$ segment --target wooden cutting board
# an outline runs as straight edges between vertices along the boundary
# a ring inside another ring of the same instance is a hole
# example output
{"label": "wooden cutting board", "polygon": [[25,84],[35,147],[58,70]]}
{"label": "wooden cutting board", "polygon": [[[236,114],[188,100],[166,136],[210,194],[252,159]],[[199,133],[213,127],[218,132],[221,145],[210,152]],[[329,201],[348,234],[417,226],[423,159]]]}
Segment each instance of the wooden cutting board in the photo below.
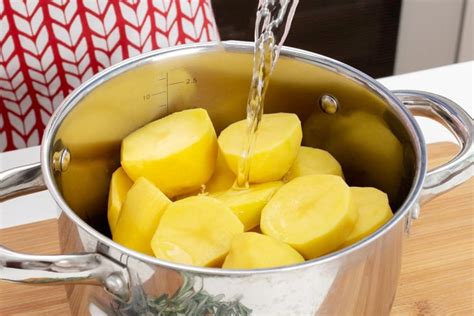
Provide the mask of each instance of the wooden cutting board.
{"label": "wooden cutting board", "polygon": [[[414,222],[404,250],[401,276],[396,298],[392,310],[392,315],[474,315],[474,235],[473,178],[469,182],[434,200],[423,206],[420,218]],[[23,315],[30,314],[71,315],[63,286],[34,286],[0,283],[0,315]],[[59,252],[57,225],[56,220],[48,220],[31,224],[0,230],[0,243],[17,251],[41,254],[54,254]],[[445,162],[457,152],[457,146],[449,143],[440,143],[429,146],[430,165],[435,166]]]}

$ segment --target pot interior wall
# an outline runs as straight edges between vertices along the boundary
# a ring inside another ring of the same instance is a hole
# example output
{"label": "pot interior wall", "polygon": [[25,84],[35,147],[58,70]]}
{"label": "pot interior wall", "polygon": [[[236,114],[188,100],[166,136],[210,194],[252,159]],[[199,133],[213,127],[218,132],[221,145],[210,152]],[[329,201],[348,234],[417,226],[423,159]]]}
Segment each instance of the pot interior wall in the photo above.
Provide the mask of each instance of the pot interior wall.
{"label": "pot interior wall", "polygon": [[[194,107],[207,108],[218,133],[230,123],[245,118],[246,102],[251,74],[252,52],[232,52],[219,48],[209,51],[183,51],[179,54],[167,54],[149,57],[137,67],[125,69],[115,76],[106,76],[90,84],[78,98],[70,101],[77,104],[68,114],[57,131],[54,145],[55,151],[67,147],[71,157],[68,169],[62,173],[56,173],[56,183],[68,205],[88,223],[103,233],[108,234],[106,214],[109,181],[111,174],[120,164],[120,142],[129,133],[149,122],[172,112]],[[374,186],[388,193],[393,211],[397,210],[405,198],[412,184],[415,171],[414,150],[405,127],[385,100],[367,86],[324,65],[287,57],[282,55],[277,65],[268,90],[264,112],[294,112],[301,118],[304,134],[303,145],[326,149],[333,154],[341,164],[347,181],[351,186]],[[322,111],[319,104],[320,97],[326,94],[333,96],[339,101],[340,106],[337,114],[327,114]]]}

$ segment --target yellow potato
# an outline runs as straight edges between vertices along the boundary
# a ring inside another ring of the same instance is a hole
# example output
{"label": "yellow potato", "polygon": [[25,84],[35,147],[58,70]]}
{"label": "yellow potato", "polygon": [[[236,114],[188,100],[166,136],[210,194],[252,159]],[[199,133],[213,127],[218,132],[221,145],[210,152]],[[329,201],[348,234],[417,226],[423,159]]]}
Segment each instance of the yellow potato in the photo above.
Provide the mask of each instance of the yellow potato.
{"label": "yellow potato", "polygon": [[107,212],[108,222],[112,233],[114,231],[121,209],[127,193],[130,188],[133,184],[133,182],[127,175],[124,170],[120,167],[113,173],[111,178],[109,191],[108,202],[108,214]]}
{"label": "yellow potato", "polygon": [[230,248],[232,239],[238,234],[243,232],[243,226],[235,214],[226,206],[216,199],[205,196],[193,196],[175,202],[167,209],[160,222],[151,242],[151,246],[156,257],[162,259],[174,262],[198,266],[217,267],[221,265]]}
{"label": "yellow potato", "polygon": [[232,171],[229,168],[222,153],[219,150],[217,157],[216,164],[213,175],[209,181],[205,185],[205,191],[212,194],[215,193],[225,191],[231,188],[234,182],[236,177]]}
{"label": "yellow potato", "polygon": [[[302,138],[301,122],[295,114],[286,113],[264,114],[259,128],[253,154],[250,158],[251,162],[249,179],[251,183],[260,183],[279,180],[288,172],[296,157]],[[247,121],[243,120],[232,124],[222,131],[218,139],[219,146],[225,158],[230,169],[237,174],[245,137],[247,130]]]}
{"label": "yellow potato", "polygon": [[230,207],[244,225],[244,230],[247,231],[259,225],[261,212],[263,208],[271,198],[276,191],[284,184],[280,181],[278,181],[264,183],[251,185],[248,189],[237,190],[231,189],[225,192],[218,194],[212,196],[222,201],[226,206]]}
{"label": "yellow potato", "polygon": [[289,265],[304,262],[304,259],[298,252],[288,245],[271,237],[253,232],[247,232],[236,236],[233,240],[230,250],[223,264],[222,268],[231,269],[251,269],[268,268]]}
{"label": "yellow potato", "polygon": [[155,185],[143,177],[139,177],[135,182],[128,192],[124,201],[120,215],[113,233],[113,240],[125,246],[135,250],[150,255],[154,255],[150,246],[150,242],[155,231],[165,210],[171,203],[171,202]]}
{"label": "yellow potato", "polygon": [[121,155],[121,163],[127,174],[134,180],[142,176],[154,183],[158,188],[170,198],[175,196],[192,192],[208,181],[213,172],[217,153],[217,146],[215,130],[205,109],[191,109],[174,113],[156,121],[150,123],[127,136],[122,142]]}
{"label": "yellow potato", "polygon": [[334,250],[344,242],[351,232],[358,217],[357,211],[352,202],[349,188],[341,177],[332,175],[309,175],[294,179],[281,187],[267,204],[262,211],[260,227],[263,233],[290,245],[307,259],[311,259],[328,253]]}
{"label": "yellow potato", "polygon": [[344,247],[350,245],[366,237],[375,231],[389,220],[393,215],[389,203],[387,195],[383,192],[377,189],[369,187],[350,187],[352,198],[356,206],[359,215],[354,228],[341,247]]}
{"label": "yellow potato", "polygon": [[295,161],[285,177],[285,180],[289,181],[295,178],[306,175],[317,174],[330,174],[343,177],[342,168],[335,158],[327,151],[310,147],[301,146]]}
{"label": "yellow potato", "polygon": [[178,200],[186,198],[191,196],[202,195],[212,195],[219,194],[231,188],[234,183],[236,178],[234,174],[229,168],[227,164],[219,150],[218,152],[214,172],[211,178],[207,183],[203,185],[197,190],[184,194],[176,196],[175,199]]}

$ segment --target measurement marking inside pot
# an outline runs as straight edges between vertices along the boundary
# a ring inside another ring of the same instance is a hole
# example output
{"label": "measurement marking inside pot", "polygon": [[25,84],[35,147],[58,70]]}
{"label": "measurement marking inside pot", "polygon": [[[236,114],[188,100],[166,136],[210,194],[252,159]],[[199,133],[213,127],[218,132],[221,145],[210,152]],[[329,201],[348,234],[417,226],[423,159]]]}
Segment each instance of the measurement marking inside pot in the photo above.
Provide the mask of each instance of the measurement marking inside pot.
{"label": "measurement marking inside pot", "polygon": [[158,107],[164,107],[168,105],[166,104],[160,104],[162,105],[158,105]]}
{"label": "measurement marking inside pot", "polygon": [[177,82],[167,84],[169,85],[169,86],[178,84],[183,83],[184,83],[184,81],[181,81]]}
{"label": "measurement marking inside pot", "polygon": [[151,94],[153,96],[154,96],[166,93],[168,91],[162,91],[160,92],[159,92]]}

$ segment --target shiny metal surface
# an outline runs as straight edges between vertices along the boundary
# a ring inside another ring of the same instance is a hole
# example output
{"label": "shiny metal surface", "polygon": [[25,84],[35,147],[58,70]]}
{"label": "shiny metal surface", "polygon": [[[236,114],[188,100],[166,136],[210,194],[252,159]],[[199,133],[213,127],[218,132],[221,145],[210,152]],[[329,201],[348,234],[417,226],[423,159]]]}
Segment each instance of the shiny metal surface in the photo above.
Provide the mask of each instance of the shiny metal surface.
{"label": "shiny metal surface", "polygon": [[[230,43],[222,45],[211,44],[169,49],[120,64],[105,71],[98,80],[93,80],[69,96],[65,103],[78,106],[64,106],[55,114],[56,120],[47,138],[53,141],[50,145],[56,151],[68,148],[71,158],[68,171],[64,173],[55,173],[51,183],[62,193],[58,196],[86,222],[101,233],[108,234],[104,218],[110,174],[119,166],[120,142],[127,134],[148,122],[175,111],[197,106],[206,108],[218,132],[231,123],[245,118],[245,105],[250,81],[253,57],[251,44]],[[282,51],[267,92],[265,112],[269,113],[283,111],[296,113],[303,123],[305,145],[326,149],[334,155],[343,166],[345,176],[351,184],[361,186],[375,186],[388,193],[393,209],[398,209],[404,203],[422,166],[423,159],[415,159],[425,148],[419,144],[413,119],[390,92],[363,74],[331,59],[302,51],[288,48]],[[324,95],[331,95],[338,100],[340,111],[330,117],[314,103]],[[46,159],[51,163],[51,150],[45,149]]]}
{"label": "shiny metal surface", "polygon": [[4,281],[25,283],[30,284],[66,284],[70,283],[79,284],[84,283],[104,286],[106,290],[118,298],[126,301],[130,298],[129,279],[127,269],[98,253],[70,255],[38,255],[24,254],[12,251],[4,247],[0,246],[0,280]]}
{"label": "shiny metal surface", "polygon": [[53,155],[52,166],[54,171],[59,172],[66,172],[69,166],[70,159],[70,154],[68,149],[67,148],[63,148],[59,151],[54,153]]}
{"label": "shiny metal surface", "polygon": [[412,111],[414,115],[423,116],[437,121],[451,131],[456,138],[461,149],[459,153],[449,162],[441,166],[427,172],[424,185],[420,197],[421,202],[425,202],[461,184],[469,179],[473,175],[474,155],[474,151],[472,147],[473,139],[473,119],[458,105],[452,101],[436,94],[419,91],[404,90],[400,91],[394,91],[394,94]]}
{"label": "shiny metal surface", "polygon": [[[206,107],[218,131],[230,123],[243,118],[250,77],[253,47],[251,43],[227,42],[222,44],[192,45],[162,50],[133,58],[110,68],[91,79],[71,94],[53,116],[44,135],[42,150],[42,171],[48,188],[63,212],[59,219],[60,242],[63,253],[97,253],[125,266],[129,272],[130,299],[126,301],[107,294],[100,287],[85,285],[67,285],[67,291],[74,314],[82,315],[98,309],[110,314],[156,314],[160,312],[190,314],[281,315],[387,315],[394,299],[400,268],[402,243],[421,194],[426,170],[426,152],[423,137],[412,115],[391,92],[369,77],[348,66],[323,56],[291,48],[284,48],[268,90],[266,112],[288,111],[296,113],[303,122],[304,144],[329,150],[341,162],[347,181],[352,185],[369,185],[379,187],[388,193],[395,215],[391,220],[369,237],[347,248],[298,265],[260,270],[231,270],[193,267],[167,262],[135,252],[110,240],[105,218],[107,191],[110,175],[119,164],[119,149],[121,139],[136,128],[168,113],[195,106]],[[340,108],[334,115],[328,115],[314,102],[324,95],[332,95],[340,102]],[[53,154],[65,148],[70,152],[69,166],[65,172],[53,172]],[[109,279],[108,286],[120,288],[122,283],[116,279]]]}
{"label": "shiny metal surface", "polygon": [[[62,251],[66,253],[73,251],[100,251],[128,266],[133,282],[133,298],[127,305],[101,292],[97,286],[67,285],[71,308],[77,315],[81,315],[93,304],[104,307],[106,312],[122,314],[155,314],[165,303],[169,305],[169,312],[174,310],[187,311],[186,315],[203,315],[189,312],[194,302],[213,301],[220,296],[224,296],[217,306],[223,308],[240,304],[252,310],[251,315],[387,315],[395,295],[401,263],[401,249],[404,236],[404,221],[400,221],[387,233],[370,244],[349,255],[340,256],[337,260],[329,260],[304,268],[298,267],[255,271],[248,273],[235,273],[225,270],[218,274],[209,269],[201,269],[194,271],[180,267],[172,268],[143,261],[134,256],[130,256],[115,248],[109,248],[86,232],[67,216],[62,213],[59,227],[60,231]],[[193,297],[180,308],[181,297]],[[168,295],[165,300],[162,295]]]}
{"label": "shiny metal surface", "polygon": [[[88,253],[68,255],[35,255],[16,252],[0,245],[0,281],[15,282],[30,284],[66,284],[70,283],[79,284],[91,284],[103,286],[113,296],[121,300],[128,301],[130,297],[129,275],[126,267],[98,253]],[[0,174],[2,180],[6,180],[5,186],[0,190],[0,201],[6,201],[24,195],[46,189],[42,178],[40,164],[32,164],[26,166],[8,170]]]}
{"label": "shiny metal surface", "polygon": [[334,114],[338,111],[339,107],[339,103],[338,103],[337,99],[330,95],[322,95],[320,99],[320,104],[321,108],[325,113],[330,114]]}
{"label": "shiny metal surface", "polygon": [[41,170],[41,165],[39,163],[32,164],[23,166],[8,170],[0,173],[0,202],[2,202],[22,195],[41,191],[46,189]]}

